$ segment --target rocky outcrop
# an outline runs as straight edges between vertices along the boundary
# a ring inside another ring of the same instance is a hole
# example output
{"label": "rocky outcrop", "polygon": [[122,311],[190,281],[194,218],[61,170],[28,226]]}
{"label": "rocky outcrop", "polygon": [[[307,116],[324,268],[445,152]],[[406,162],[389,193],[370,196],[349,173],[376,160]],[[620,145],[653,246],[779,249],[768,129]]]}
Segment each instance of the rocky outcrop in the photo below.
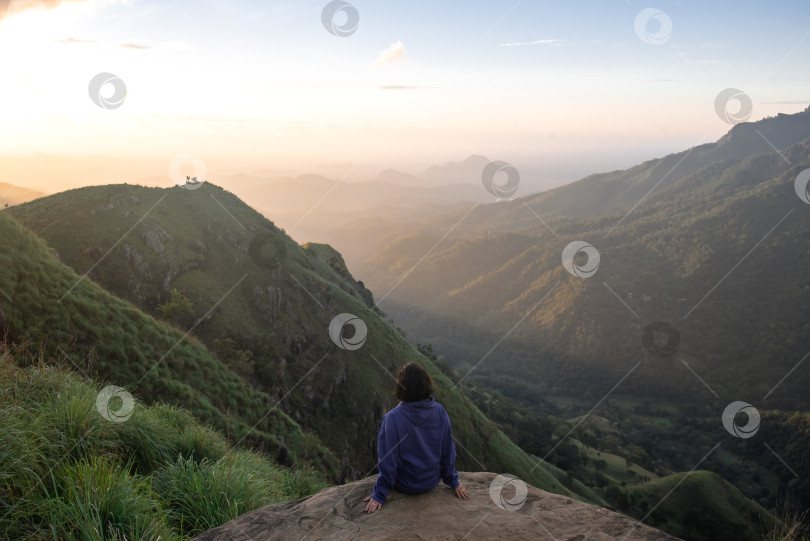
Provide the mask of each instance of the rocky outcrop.
{"label": "rocky outcrop", "polygon": [[371,492],[375,477],[345,485],[332,487],[311,497],[287,503],[272,505],[255,510],[195,538],[200,541],[250,540],[254,541],[295,540],[319,541],[334,540],[443,541],[493,539],[511,539],[571,541],[678,541],[675,537],[608,510],[524,485],[526,489],[525,499],[513,480],[499,491],[497,479],[504,479],[493,473],[460,473],[461,481],[470,493],[470,500],[461,500],[447,487],[442,484],[429,493],[417,496],[393,492],[381,510],[373,514],[365,513],[363,499]]}

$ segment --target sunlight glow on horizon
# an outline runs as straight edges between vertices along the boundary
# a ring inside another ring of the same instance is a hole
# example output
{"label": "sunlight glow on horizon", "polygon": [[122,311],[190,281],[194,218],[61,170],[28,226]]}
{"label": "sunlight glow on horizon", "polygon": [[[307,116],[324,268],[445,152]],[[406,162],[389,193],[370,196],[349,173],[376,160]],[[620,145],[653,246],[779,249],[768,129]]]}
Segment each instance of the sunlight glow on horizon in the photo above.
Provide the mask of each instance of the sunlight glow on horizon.
{"label": "sunlight glow on horizon", "polygon": [[[743,86],[756,104],[750,120],[804,109],[807,71],[794,72],[806,58],[810,40],[786,39],[798,43],[792,51],[774,44],[771,60],[743,69],[746,54],[712,42],[711,35],[686,36],[686,15],[673,7],[674,29],[671,43],[656,47],[641,42],[633,33],[634,8],[610,12],[623,26],[601,28],[622,38],[612,44],[564,31],[532,30],[533,7],[524,6],[482,38],[479,28],[491,28],[502,14],[498,3],[479,2],[467,16],[476,20],[477,29],[451,28],[443,37],[384,16],[383,8],[356,2],[361,15],[360,31],[347,38],[332,37],[320,25],[321,2],[271,5],[238,1],[232,8],[199,7],[189,14],[180,6],[149,1],[86,0],[67,2],[48,10],[32,9],[0,19],[0,49],[13,52],[4,60],[4,83],[0,88],[0,155],[30,156],[38,153],[80,159],[98,155],[160,165],[185,152],[201,156],[216,169],[236,172],[264,168],[300,170],[313,164],[342,161],[421,167],[474,154],[533,163],[589,149],[635,155],[643,148],[677,150],[717,139],[730,128],[714,114],[713,101],[719,89]],[[109,111],[95,105],[88,96],[88,81],[98,72],[113,72],[127,84],[127,98],[120,108]],[[171,23],[180,12],[191,19],[181,27]],[[437,26],[448,9],[436,7]],[[272,30],[263,34],[258,21],[265,21]],[[155,165],[154,175],[165,175],[165,169]],[[471,44],[458,45],[461,35]]]}

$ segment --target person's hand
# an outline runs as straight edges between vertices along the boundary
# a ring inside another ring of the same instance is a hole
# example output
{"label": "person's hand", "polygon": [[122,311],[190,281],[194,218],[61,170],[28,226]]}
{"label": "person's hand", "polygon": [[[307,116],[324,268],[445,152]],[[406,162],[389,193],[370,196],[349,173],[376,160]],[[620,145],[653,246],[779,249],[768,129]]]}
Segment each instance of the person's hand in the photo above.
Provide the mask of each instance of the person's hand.
{"label": "person's hand", "polygon": [[364,510],[368,513],[373,513],[378,510],[380,510],[383,504],[378,502],[369,496],[362,501],[368,502]]}
{"label": "person's hand", "polygon": [[469,499],[469,494],[465,488],[464,489],[463,485],[459,484],[459,485],[455,490],[455,494],[461,499]]}

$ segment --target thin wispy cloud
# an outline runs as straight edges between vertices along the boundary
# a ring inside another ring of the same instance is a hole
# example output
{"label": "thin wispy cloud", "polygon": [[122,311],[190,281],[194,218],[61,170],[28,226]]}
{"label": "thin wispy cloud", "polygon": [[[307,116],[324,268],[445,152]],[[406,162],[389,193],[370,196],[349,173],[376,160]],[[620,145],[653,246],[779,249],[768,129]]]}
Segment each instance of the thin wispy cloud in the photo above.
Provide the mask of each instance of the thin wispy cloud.
{"label": "thin wispy cloud", "polygon": [[803,105],[810,104],[810,100],[802,100],[796,101],[784,100],[780,100],[782,101],[779,101],[763,102],[767,104],[784,105]]}
{"label": "thin wispy cloud", "polygon": [[398,41],[384,50],[379,52],[377,60],[374,63],[374,65],[380,67],[393,64],[407,59],[405,52],[405,47],[402,41]]}
{"label": "thin wispy cloud", "polygon": [[435,88],[437,87],[423,86],[401,85],[382,85],[377,87],[379,91],[380,90],[388,91],[397,90],[417,90]]}
{"label": "thin wispy cloud", "polygon": [[88,40],[68,37],[54,41],[58,43],[73,45],[88,44],[99,44],[133,50],[138,50],[142,51],[156,49],[187,50],[192,50],[195,48],[186,42],[168,42],[155,45],[141,42],[124,42],[111,44],[94,40]]}
{"label": "thin wispy cloud", "polygon": [[147,50],[155,48],[150,45],[145,44],[133,43],[120,43],[115,46],[119,47],[137,50]]}
{"label": "thin wispy cloud", "polygon": [[98,42],[94,40],[84,40],[70,37],[61,39],[55,41],[58,43],[71,44],[93,44]]}
{"label": "thin wispy cloud", "polygon": [[557,47],[561,46],[562,41],[558,39],[543,39],[541,40],[537,40],[525,42],[516,42],[499,44],[498,47],[513,47],[524,46],[543,45]]}

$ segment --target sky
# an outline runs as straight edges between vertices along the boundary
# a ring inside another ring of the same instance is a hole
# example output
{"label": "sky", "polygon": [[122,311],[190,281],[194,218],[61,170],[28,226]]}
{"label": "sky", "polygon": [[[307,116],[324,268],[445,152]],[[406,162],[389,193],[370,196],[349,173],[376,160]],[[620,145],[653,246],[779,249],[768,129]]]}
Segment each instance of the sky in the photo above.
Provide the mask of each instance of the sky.
{"label": "sky", "polygon": [[[0,159],[0,180],[26,186],[25,170],[14,165],[44,154],[82,162],[87,169],[116,170],[117,181],[192,173],[207,178],[240,172],[305,173],[322,164],[344,164],[362,171],[391,167],[410,172],[476,154],[508,162],[553,182],[571,181],[585,173],[621,167],[720,138],[732,125],[717,112],[716,96],[729,87],[744,95],[729,102],[722,112],[752,120],[806,109],[810,101],[810,2],[660,0],[653,4],[634,0],[564,1],[354,1],[337,4],[325,1],[169,0],[0,0],[0,48],[3,52],[0,92]],[[83,182],[53,175],[53,180],[28,180],[30,187],[52,192]],[[111,80],[127,91],[118,96]]]}

